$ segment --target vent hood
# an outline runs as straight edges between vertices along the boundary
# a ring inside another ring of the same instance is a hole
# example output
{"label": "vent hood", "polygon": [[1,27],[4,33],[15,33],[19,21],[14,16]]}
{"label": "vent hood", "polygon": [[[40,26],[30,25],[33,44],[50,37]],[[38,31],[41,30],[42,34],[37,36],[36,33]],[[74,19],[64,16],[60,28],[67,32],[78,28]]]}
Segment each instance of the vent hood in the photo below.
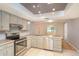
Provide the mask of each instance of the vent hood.
{"label": "vent hood", "polygon": [[16,28],[20,30],[24,27],[23,26],[19,24],[10,24],[10,28]]}

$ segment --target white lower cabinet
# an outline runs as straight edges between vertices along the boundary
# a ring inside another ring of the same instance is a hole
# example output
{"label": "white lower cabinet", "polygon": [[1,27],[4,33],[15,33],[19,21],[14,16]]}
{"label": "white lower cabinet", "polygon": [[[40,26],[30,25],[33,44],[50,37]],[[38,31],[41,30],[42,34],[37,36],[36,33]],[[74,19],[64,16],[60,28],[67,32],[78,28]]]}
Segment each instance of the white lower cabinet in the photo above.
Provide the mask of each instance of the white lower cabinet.
{"label": "white lower cabinet", "polygon": [[54,39],[54,41],[53,46],[54,46],[53,50],[56,51],[62,51],[62,40],[60,39]]}
{"label": "white lower cabinet", "polygon": [[6,55],[5,50],[6,49],[0,49],[0,56],[5,56]]}
{"label": "white lower cabinet", "polygon": [[38,42],[37,44],[38,37],[32,37],[32,47],[37,47],[38,45],[37,46]]}
{"label": "white lower cabinet", "polygon": [[30,49],[31,47],[31,42],[32,38],[31,37],[27,37],[27,49]]}
{"label": "white lower cabinet", "polygon": [[37,39],[37,48],[43,48],[44,38],[39,36]]}
{"label": "white lower cabinet", "polygon": [[60,38],[52,38],[48,37],[44,36],[46,37],[42,36],[33,36],[32,39],[32,44],[31,42],[32,45],[30,46],[34,47],[44,49],[56,51],[62,51],[62,39]]}
{"label": "white lower cabinet", "polygon": [[0,47],[0,56],[14,56],[14,44],[12,43],[8,44],[5,45],[1,46]]}
{"label": "white lower cabinet", "polygon": [[12,45],[10,48],[9,46],[6,50],[7,56],[13,56],[14,54],[14,47]]}
{"label": "white lower cabinet", "polygon": [[53,50],[53,39],[46,37],[44,41],[44,49]]}

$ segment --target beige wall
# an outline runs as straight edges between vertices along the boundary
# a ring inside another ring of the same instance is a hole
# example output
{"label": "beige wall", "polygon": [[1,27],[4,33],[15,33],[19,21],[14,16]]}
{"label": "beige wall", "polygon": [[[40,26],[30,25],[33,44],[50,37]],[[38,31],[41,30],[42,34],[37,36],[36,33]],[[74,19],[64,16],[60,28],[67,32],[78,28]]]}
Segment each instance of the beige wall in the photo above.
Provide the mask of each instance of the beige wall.
{"label": "beige wall", "polygon": [[[33,22],[32,25],[32,34],[37,34],[46,35],[53,34],[51,35],[63,36],[64,34],[64,23],[60,22],[51,23],[43,22]],[[47,33],[47,26],[49,26],[50,25],[55,26],[57,31],[56,33]]]}

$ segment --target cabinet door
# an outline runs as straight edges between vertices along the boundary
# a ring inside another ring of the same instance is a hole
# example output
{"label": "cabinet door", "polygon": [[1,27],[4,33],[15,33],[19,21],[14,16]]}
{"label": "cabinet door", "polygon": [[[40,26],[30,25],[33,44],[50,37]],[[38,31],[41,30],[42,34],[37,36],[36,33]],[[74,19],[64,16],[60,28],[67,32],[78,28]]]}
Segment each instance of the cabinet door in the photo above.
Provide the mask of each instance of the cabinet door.
{"label": "cabinet door", "polygon": [[44,44],[44,49],[49,49],[49,42],[47,37],[45,37]]}
{"label": "cabinet door", "polygon": [[9,23],[10,15],[8,13],[4,12],[2,12],[2,30],[8,30],[9,32]]}
{"label": "cabinet door", "polygon": [[37,39],[37,47],[39,48],[43,48],[43,45],[44,41],[42,40],[44,40],[42,36],[41,38],[40,35]]}
{"label": "cabinet door", "polygon": [[3,53],[3,51],[4,50],[0,49],[0,56],[1,56],[5,55]]}
{"label": "cabinet door", "polygon": [[23,19],[23,29],[21,30],[27,30],[27,21]]}
{"label": "cabinet door", "polygon": [[53,39],[46,37],[45,36],[44,45],[44,49],[53,50]]}
{"label": "cabinet door", "polygon": [[10,23],[13,24],[17,24],[17,20],[18,22],[17,17],[18,16],[12,15],[11,15],[10,18]]}
{"label": "cabinet door", "polygon": [[14,56],[14,48],[15,47],[11,46],[6,49],[7,55],[8,56]]}
{"label": "cabinet door", "polygon": [[62,40],[60,39],[54,39],[54,51],[62,51]]}
{"label": "cabinet door", "polygon": [[49,49],[48,47],[49,50],[53,50],[53,40],[54,39],[50,38],[48,40]]}
{"label": "cabinet door", "polygon": [[32,47],[37,47],[38,46],[37,43],[37,37],[32,37]]}
{"label": "cabinet door", "polygon": [[23,19],[19,17],[17,17],[17,23],[21,25],[23,24]]}
{"label": "cabinet door", "polygon": [[31,38],[27,37],[27,49],[30,49],[31,47]]}

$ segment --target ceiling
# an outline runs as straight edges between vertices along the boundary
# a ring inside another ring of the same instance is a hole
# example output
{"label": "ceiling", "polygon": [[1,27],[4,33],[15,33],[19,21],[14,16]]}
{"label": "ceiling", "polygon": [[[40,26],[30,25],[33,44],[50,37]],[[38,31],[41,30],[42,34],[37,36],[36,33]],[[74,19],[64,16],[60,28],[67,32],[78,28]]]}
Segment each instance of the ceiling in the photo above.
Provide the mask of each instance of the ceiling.
{"label": "ceiling", "polygon": [[[60,11],[64,10],[67,4],[68,3],[50,3],[52,4],[44,3],[21,3],[22,5],[34,14],[39,14],[40,11],[41,14],[46,13],[53,12],[53,10],[51,9],[55,8],[55,11]],[[33,7],[34,5],[34,9]]]}
{"label": "ceiling", "polygon": [[68,3],[65,9],[66,10],[60,11],[56,11],[55,15],[50,14],[53,12],[45,13],[44,12],[41,16],[38,14],[34,14],[26,8],[20,3],[0,3],[0,9],[6,11],[10,13],[18,16],[23,18],[27,20],[34,21],[47,21],[47,19],[44,19],[45,17],[55,21],[61,22],[74,19],[77,18],[79,18],[79,3]]}

